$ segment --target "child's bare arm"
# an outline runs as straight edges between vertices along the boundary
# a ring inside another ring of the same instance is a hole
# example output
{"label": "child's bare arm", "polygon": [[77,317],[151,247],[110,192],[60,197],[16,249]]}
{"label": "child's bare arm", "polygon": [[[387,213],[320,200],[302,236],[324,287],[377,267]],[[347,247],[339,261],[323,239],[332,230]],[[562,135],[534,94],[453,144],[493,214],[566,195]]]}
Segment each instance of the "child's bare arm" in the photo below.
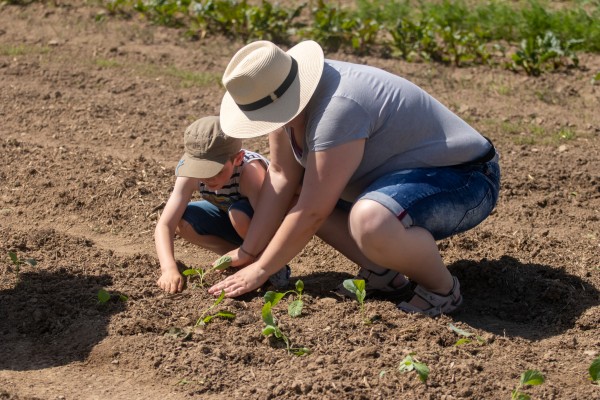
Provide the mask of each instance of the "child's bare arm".
{"label": "child's bare arm", "polygon": [[194,191],[197,187],[197,180],[193,178],[177,177],[174,188],[159,220],[155,229],[155,245],[161,268],[161,275],[157,282],[158,286],[168,293],[175,293],[180,292],[183,288],[184,281],[183,277],[178,270],[174,255],[174,236],[178,225],[182,217]]}
{"label": "child's bare arm", "polygon": [[251,205],[255,209],[258,201],[258,197],[266,175],[266,167],[262,161],[256,160],[245,165],[240,178],[240,192],[243,196],[247,197]]}

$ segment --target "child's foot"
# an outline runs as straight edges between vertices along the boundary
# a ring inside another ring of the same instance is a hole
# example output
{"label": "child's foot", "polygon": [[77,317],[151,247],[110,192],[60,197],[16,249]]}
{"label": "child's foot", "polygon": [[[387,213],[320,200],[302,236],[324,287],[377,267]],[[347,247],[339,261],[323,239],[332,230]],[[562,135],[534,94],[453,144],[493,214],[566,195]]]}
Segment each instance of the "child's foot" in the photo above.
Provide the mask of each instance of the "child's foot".
{"label": "child's foot", "polygon": [[281,289],[287,288],[289,284],[290,279],[291,275],[291,268],[287,265],[271,276],[270,276],[268,281],[276,288]]}

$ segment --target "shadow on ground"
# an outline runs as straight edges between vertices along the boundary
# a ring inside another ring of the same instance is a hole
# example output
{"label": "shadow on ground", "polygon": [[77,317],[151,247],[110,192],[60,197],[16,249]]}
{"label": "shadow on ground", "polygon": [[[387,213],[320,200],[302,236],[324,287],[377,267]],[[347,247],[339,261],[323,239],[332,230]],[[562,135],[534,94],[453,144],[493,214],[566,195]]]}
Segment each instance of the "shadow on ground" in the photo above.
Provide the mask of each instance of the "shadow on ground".
{"label": "shadow on ground", "polygon": [[551,266],[536,264],[525,264],[512,257],[504,256],[497,260],[483,260],[479,262],[467,260],[457,261],[448,268],[460,279],[464,301],[462,310],[453,317],[479,329],[497,334],[536,340],[558,335],[575,326],[579,317],[589,309],[600,304],[600,294],[597,288],[581,278],[570,274],[558,266]]}
{"label": "shadow on ground", "polygon": [[70,274],[65,271],[49,272],[22,273],[18,283],[13,289],[0,291],[0,366],[0,370],[13,370],[18,371],[48,368],[86,359],[92,348],[107,335],[107,326],[112,315],[123,310],[126,305],[118,299],[118,294],[111,293],[111,299],[106,303],[100,305],[97,295],[100,288],[111,285],[112,281],[108,275],[96,276],[81,276]]}

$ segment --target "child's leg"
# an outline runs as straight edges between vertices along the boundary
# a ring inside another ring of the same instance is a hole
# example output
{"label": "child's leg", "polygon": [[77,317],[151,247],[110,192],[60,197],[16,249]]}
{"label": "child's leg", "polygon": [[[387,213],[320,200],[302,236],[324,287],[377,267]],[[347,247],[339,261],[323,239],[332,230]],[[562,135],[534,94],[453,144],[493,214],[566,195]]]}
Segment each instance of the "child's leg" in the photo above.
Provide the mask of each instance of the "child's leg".
{"label": "child's leg", "polygon": [[209,202],[204,200],[189,203],[183,216],[182,219],[178,225],[177,234],[184,239],[191,243],[212,251],[220,255],[228,252],[236,248],[242,241],[241,237],[236,233],[231,224],[228,214]]}
{"label": "child's leg", "polygon": [[241,238],[245,238],[250,225],[251,220],[253,216],[253,210],[249,202],[245,200],[240,200],[231,205],[229,209],[229,218],[232,225],[236,232]]}

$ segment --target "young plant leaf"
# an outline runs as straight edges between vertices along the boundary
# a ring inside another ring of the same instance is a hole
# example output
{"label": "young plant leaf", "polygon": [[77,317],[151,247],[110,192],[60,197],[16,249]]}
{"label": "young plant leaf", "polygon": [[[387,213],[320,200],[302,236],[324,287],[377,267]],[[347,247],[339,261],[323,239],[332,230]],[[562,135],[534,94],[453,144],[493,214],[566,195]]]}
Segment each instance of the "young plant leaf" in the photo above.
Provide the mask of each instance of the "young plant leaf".
{"label": "young plant leaf", "polygon": [[291,302],[288,307],[288,314],[292,317],[297,317],[301,315],[303,307],[303,301],[301,300],[296,300],[292,302]]}
{"label": "young plant leaf", "polygon": [[418,375],[419,379],[424,383],[427,381],[430,371],[426,364],[419,361],[413,358],[414,353],[411,353],[403,359],[399,365],[398,370],[403,373],[409,372],[414,370]]}
{"label": "young plant leaf", "polygon": [[472,336],[473,334],[457,327],[451,323],[449,325],[450,329],[459,335],[461,336],[468,337]]}
{"label": "young plant leaf", "polygon": [[108,302],[111,298],[111,295],[104,289],[100,289],[97,294],[97,296],[99,303],[104,304]]}
{"label": "young plant leaf", "polygon": [[265,303],[266,302],[270,302],[272,307],[276,305],[285,295],[286,293],[275,292],[273,291],[267,291],[264,296]]}
{"label": "young plant leaf", "polygon": [[297,280],[295,284],[295,288],[299,296],[301,296],[304,289],[304,284],[302,280]]}
{"label": "young plant leaf", "polygon": [[272,304],[269,302],[267,302],[263,305],[262,310],[262,318],[266,325],[269,326],[276,326],[275,320],[271,311]]}
{"label": "young plant leaf", "polygon": [[215,261],[213,265],[212,269],[217,270],[224,270],[230,267],[232,263],[232,257],[227,255],[224,255]]}
{"label": "young plant leaf", "polygon": [[31,266],[32,266],[32,267],[37,265],[37,261],[34,259],[26,259],[25,262]]}
{"label": "young plant leaf", "polygon": [[589,374],[592,381],[596,383],[600,383],[600,357],[597,357],[592,363],[589,368]]}
{"label": "young plant leaf", "polygon": [[11,251],[8,252],[10,258],[13,263],[13,264],[18,265],[19,263],[19,261],[16,253]]}
{"label": "young plant leaf", "polygon": [[521,375],[520,382],[523,385],[528,385],[533,386],[542,384],[545,380],[543,375],[540,371],[536,370],[527,370]]}
{"label": "young plant leaf", "polygon": [[182,272],[182,274],[185,276],[199,275],[199,271],[196,269],[187,269]]}

